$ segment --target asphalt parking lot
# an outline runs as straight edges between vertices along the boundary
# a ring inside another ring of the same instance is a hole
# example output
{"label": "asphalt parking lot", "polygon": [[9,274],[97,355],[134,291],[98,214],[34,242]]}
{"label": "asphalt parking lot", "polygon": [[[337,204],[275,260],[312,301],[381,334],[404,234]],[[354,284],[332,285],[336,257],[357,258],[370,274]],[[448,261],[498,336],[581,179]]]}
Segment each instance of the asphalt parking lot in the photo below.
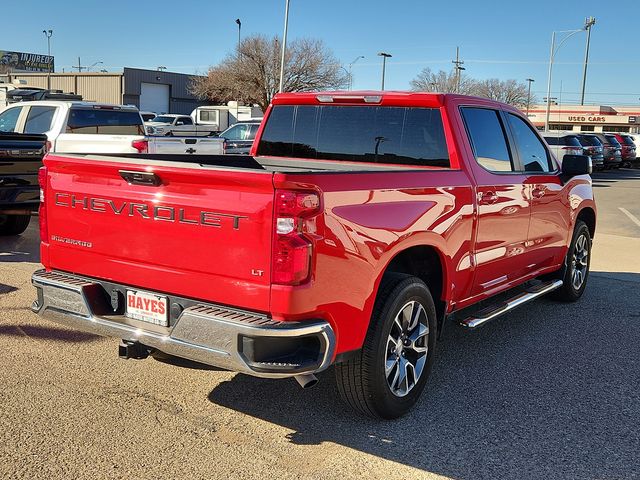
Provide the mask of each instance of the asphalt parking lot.
{"label": "asphalt parking lot", "polygon": [[204,371],[169,366],[154,360],[118,360],[117,341],[68,330],[40,319],[28,309],[34,295],[29,276],[38,266],[37,221],[18,239],[0,239],[0,478],[71,478],[225,478],[341,478],[384,479],[445,478],[461,479],[530,478],[629,479],[640,478],[640,254],[640,169],[596,174],[594,180],[599,216],[588,288],[581,302],[569,305],[542,299],[471,333],[450,327],[438,346],[439,354],[428,388],[415,411],[395,422],[377,422],[355,415],[338,401],[331,371],[322,373],[317,387],[302,391],[294,380],[268,381],[222,371]]}

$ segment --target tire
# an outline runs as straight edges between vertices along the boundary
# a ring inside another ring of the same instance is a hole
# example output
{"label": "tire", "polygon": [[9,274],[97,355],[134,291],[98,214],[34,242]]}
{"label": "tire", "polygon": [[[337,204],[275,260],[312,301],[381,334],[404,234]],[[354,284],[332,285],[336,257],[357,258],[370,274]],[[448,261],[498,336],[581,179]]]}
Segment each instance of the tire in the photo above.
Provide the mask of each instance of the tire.
{"label": "tire", "polygon": [[18,235],[24,232],[27,228],[30,222],[31,217],[28,215],[0,215],[0,236],[11,236]]}
{"label": "tire", "polygon": [[[336,381],[339,393],[344,402],[362,414],[375,418],[394,419],[406,414],[416,403],[426,384],[435,356],[436,332],[436,312],[434,302],[427,285],[416,277],[399,274],[385,275],[380,287],[363,347],[355,358],[335,365]],[[402,310],[410,314],[409,322],[402,322]],[[405,343],[391,341],[397,337],[405,339]],[[401,381],[403,369],[405,381]]]}
{"label": "tire", "polygon": [[[586,224],[579,219],[576,223],[571,243],[565,260],[566,266],[562,277],[563,283],[562,287],[554,291],[551,295],[557,300],[567,302],[576,302],[582,295],[586,287],[589,271],[592,244],[590,232]],[[577,280],[579,277],[580,280],[579,285]]]}

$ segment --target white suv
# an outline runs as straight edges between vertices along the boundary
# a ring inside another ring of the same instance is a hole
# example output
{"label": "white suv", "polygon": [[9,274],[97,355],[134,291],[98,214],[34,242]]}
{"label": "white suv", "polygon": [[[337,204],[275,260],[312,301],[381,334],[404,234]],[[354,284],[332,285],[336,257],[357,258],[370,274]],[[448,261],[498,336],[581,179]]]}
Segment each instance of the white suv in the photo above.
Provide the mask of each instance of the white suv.
{"label": "white suv", "polygon": [[0,112],[0,132],[10,132],[46,134],[50,143],[49,151],[61,153],[133,153],[146,151],[143,120],[136,106],[100,104],[91,102],[43,100],[39,101],[21,102],[11,105]]}

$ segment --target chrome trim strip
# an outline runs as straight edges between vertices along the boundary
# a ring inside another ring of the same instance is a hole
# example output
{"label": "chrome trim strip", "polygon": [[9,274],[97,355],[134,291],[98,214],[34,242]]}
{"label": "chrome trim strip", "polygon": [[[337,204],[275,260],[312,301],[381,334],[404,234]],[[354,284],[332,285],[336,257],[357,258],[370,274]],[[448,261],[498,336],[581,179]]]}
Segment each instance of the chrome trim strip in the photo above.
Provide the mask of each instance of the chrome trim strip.
{"label": "chrome trim strip", "polygon": [[[92,310],[88,292],[101,286],[96,282],[60,272],[47,272],[40,270],[33,273],[32,282],[39,291],[38,299],[32,306],[32,310],[47,319],[76,329],[103,336],[118,338],[130,341],[136,341],[165,353],[221,368],[267,378],[282,378],[324,370],[332,363],[335,347],[335,334],[327,321],[313,320],[302,322],[281,322],[250,312],[229,309],[210,304],[199,304],[186,308],[180,315],[175,325],[165,334],[159,333],[118,322],[108,317],[96,315]],[[317,368],[293,372],[257,372],[246,363],[238,348],[239,335],[254,337],[291,337],[317,335],[323,339],[324,347],[320,364]]]}

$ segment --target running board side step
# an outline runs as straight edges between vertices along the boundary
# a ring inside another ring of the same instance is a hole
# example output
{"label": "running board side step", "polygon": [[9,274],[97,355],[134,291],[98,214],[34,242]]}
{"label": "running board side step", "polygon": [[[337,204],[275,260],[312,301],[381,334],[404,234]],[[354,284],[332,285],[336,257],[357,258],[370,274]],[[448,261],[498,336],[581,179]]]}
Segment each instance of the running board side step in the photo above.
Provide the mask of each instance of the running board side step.
{"label": "running board side step", "polygon": [[562,280],[556,280],[536,285],[517,295],[500,303],[489,306],[477,312],[476,314],[465,319],[460,322],[461,326],[471,329],[476,328],[493,319],[535,299],[561,287],[563,283]]}

